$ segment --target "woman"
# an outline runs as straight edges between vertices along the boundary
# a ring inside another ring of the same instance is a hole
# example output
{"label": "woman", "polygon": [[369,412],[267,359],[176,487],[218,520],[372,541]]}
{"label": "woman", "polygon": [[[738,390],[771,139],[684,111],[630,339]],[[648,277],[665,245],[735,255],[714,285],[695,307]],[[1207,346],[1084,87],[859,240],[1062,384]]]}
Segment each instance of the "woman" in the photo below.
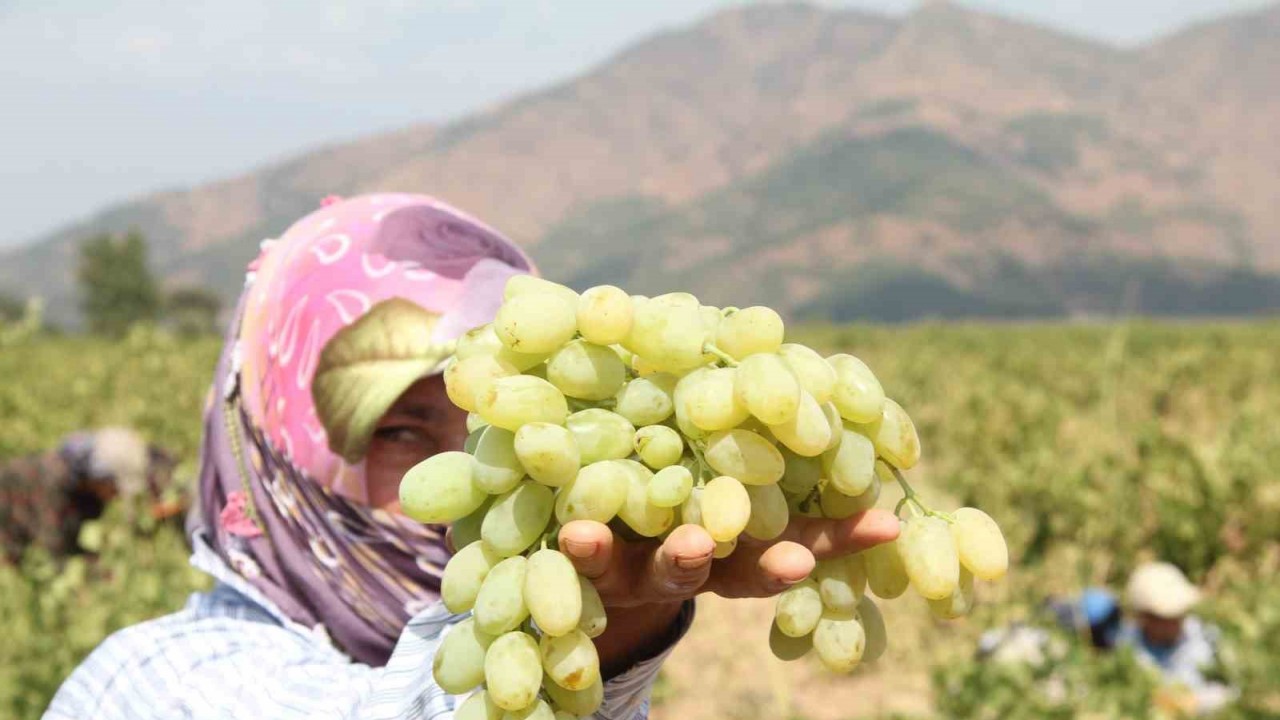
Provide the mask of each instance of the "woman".
{"label": "woman", "polygon": [[[466,416],[448,402],[439,373],[453,338],[494,316],[507,278],[534,269],[520,249],[484,224],[429,197],[382,193],[332,202],[296,223],[253,262],[208,403],[202,452],[201,512],[193,532],[193,564],[217,580],[213,591],[195,594],[181,612],[120,631],[107,639],[61,687],[46,718],[266,717],[449,718],[457,701],[435,685],[430,666],[443,631],[459,620],[438,602],[441,572],[449,554],[442,528],[422,527],[397,513],[397,486],[404,472],[431,454],[462,447]],[[713,540],[695,525],[678,528],[663,542],[625,543],[599,523],[571,522],[560,532],[560,546],[598,587],[610,614],[609,630],[597,640],[606,682],[601,718],[643,718],[657,667],[691,623],[694,595],[707,590],[734,597],[771,595],[807,576],[817,556],[848,552],[896,537],[897,520],[874,510],[848,522],[798,521],[781,542],[744,546],[728,559],[712,563]]]}

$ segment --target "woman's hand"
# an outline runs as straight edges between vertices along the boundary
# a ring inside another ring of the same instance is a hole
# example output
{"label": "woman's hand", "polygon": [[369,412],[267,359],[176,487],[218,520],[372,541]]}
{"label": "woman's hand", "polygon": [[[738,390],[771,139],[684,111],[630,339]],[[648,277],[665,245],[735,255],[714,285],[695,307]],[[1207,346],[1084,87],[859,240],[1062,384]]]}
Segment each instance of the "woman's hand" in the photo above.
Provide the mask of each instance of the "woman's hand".
{"label": "woman's hand", "polygon": [[660,651],[668,641],[669,632],[682,602],[706,591],[730,598],[771,596],[808,577],[817,560],[853,553],[896,538],[899,531],[897,518],[888,511],[873,509],[843,520],[831,520],[794,517],[783,535],[772,541],[758,541],[742,536],[734,553],[722,560],[712,560],[715,543],[703,528],[691,524],[678,527],[663,541],[628,542],[614,536],[606,525],[591,521],[573,521],[562,527],[559,537],[560,550],[570,558],[581,574],[592,580],[609,612],[608,630],[595,641],[606,678]]}

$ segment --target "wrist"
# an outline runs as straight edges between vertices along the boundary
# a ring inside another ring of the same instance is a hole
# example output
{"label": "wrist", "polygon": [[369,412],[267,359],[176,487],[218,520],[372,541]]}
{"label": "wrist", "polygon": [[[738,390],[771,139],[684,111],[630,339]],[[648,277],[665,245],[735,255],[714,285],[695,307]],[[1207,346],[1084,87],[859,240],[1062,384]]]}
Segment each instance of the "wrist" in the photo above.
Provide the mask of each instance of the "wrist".
{"label": "wrist", "polygon": [[608,622],[606,631],[595,640],[600,659],[602,675],[606,680],[615,677],[638,663],[653,659],[671,647],[678,639],[681,629],[678,622],[684,605],[689,600],[607,608]]}

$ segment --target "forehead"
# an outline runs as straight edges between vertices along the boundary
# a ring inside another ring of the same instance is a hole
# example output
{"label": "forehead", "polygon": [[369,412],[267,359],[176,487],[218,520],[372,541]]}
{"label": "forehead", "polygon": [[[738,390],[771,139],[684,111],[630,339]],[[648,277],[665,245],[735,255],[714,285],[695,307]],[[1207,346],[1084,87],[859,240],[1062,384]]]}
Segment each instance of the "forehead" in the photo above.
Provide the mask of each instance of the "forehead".
{"label": "forehead", "polygon": [[437,374],[420,379],[408,388],[404,392],[391,407],[392,410],[399,410],[409,406],[428,404],[432,405],[449,404],[443,381],[442,375]]}

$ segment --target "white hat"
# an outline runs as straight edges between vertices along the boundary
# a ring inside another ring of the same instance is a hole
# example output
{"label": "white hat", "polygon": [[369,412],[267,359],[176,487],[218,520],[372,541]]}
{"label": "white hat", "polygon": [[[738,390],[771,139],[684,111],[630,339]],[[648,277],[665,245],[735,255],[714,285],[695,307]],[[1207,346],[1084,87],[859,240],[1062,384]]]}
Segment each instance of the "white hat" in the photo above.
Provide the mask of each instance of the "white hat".
{"label": "white hat", "polygon": [[1179,618],[1185,616],[1200,600],[1200,592],[1177,567],[1168,563],[1147,563],[1137,568],[1131,576],[1126,589],[1126,600],[1131,609],[1138,612],[1145,612],[1163,618]]}

